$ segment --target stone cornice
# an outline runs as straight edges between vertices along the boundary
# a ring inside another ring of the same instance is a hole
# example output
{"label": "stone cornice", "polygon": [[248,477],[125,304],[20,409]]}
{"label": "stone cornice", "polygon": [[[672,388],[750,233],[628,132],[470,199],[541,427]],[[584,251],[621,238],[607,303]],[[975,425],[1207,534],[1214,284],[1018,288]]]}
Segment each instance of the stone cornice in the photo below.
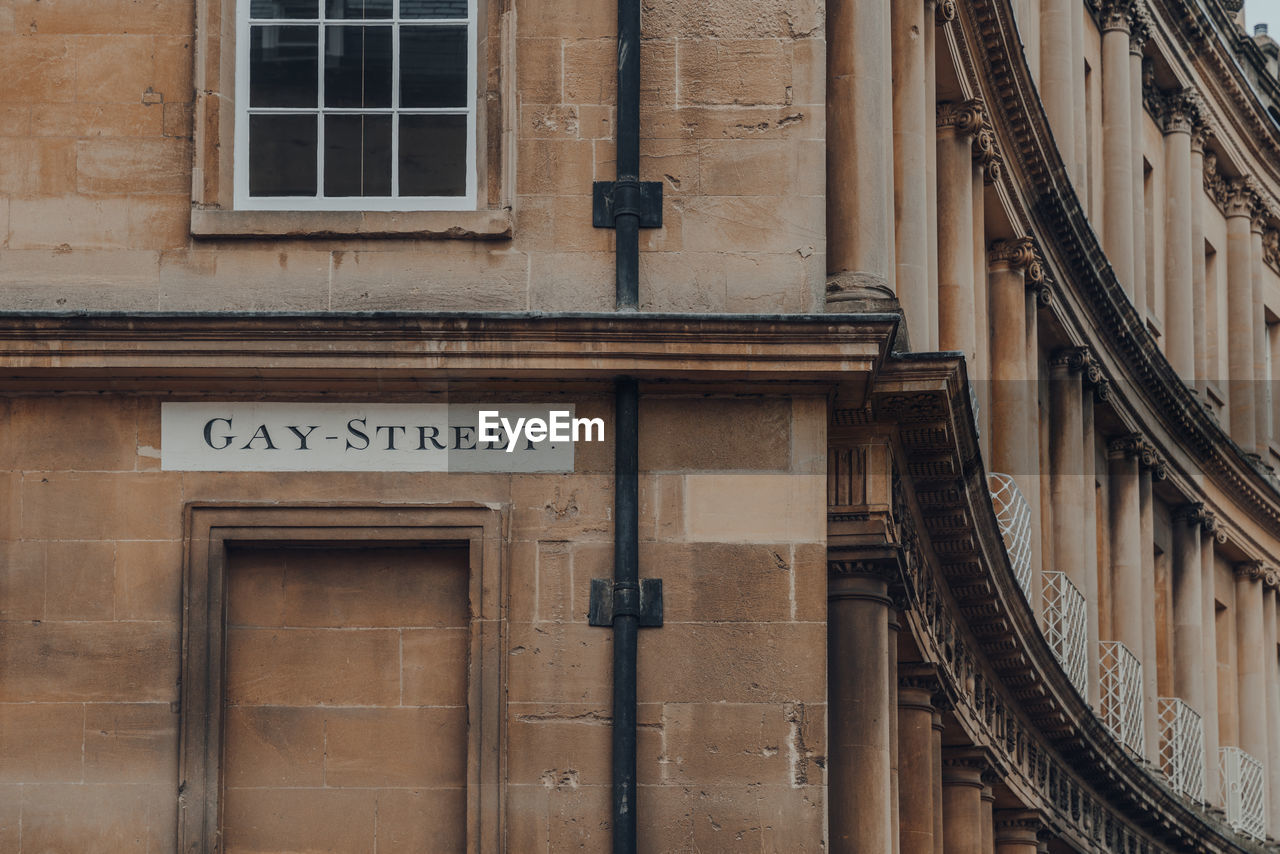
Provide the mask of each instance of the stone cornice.
{"label": "stone cornice", "polygon": [[1176,850],[1194,854],[1256,850],[1241,843],[1219,822],[1169,792],[1155,773],[1139,766],[1117,742],[1071,684],[1047,644],[1013,574],[996,524],[965,391],[962,362],[951,355],[909,357],[887,363],[871,393],[874,436],[895,429],[902,441],[893,476],[893,516],[907,602],[903,624],[926,659],[934,663],[954,700],[954,718],[971,743],[988,752],[995,770],[1021,803],[1048,816],[1062,840],[1083,851]]}
{"label": "stone cornice", "polygon": [[848,371],[868,377],[884,361],[899,321],[896,315],[789,315],[785,316],[626,314],[373,314],[165,315],[0,314],[0,389],[162,390],[178,386],[261,389],[322,382],[367,389],[383,382],[421,383],[437,380],[603,379],[622,373],[657,379],[724,378],[726,371],[776,381],[832,381]]}
{"label": "stone cornice", "polygon": [[[1280,494],[1213,419],[1168,363],[1117,280],[1059,156],[1027,68],[1007,0],[976,0],[963,8],[964,34],[976,44],[967,53],[992,105],[996,131],[1008,155],[1009,172],[1016,172],[1017,192],[1031,199],[1031,215],[1018,223],[1026,230],[1051,237],[1045,248],[1052,267],[1069,281],[1080,302],[1062,302],[1061,317],[1126,372],[1126,386],[1137,390],[1140,406],[1148,409],[1204,473],[1254,519],[1280,537]],[[1129,400],[1114,402],[1123,419],[1129,419]]]}

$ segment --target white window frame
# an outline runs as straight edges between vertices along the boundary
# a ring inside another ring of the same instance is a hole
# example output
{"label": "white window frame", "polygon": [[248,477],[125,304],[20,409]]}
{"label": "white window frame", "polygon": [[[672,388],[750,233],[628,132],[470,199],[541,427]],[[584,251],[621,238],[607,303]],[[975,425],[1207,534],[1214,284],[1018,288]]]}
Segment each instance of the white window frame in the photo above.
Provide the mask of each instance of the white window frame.
{"label": "white window frame", "polygon": [[[318,121],[317,142],[317,191],[314,197],[251,196],[249,192],[249,118],[250,113],[285,114],[354,114],[384,113],[393,116],[392,192],[398,191],[399,158],[394,154],[398,149],[399,116],[417,114],[459,114],[461,108],[415,108],[401,112],[400,105],[400,45],[399,30],[402,24],[456,26],[462,19],[400,19],[400,0],[393,0],[393,19],[340,19],[327,17],[325,0],[318,0],[320,17],[314,20],[284,19],[260,19],[252,21],[256,25],[317,25],[321,29],[318,46],[321,56],[318,66],[319,88],[316,108],[249,108],[250,0],[236,2],[236,56],[234,142],[234,208],[248,210],[305,211],[383,211],[476,210],[478,183],[477,104],[478,0],[468,0],[467,27],[466,192],[460,196],[376,196],[326,197],[322,195],[324,176],[324,120]],[[392,107],[372,110],[357,108],[336,109],[324,107],[323,53],[326,45],[324,29],[325,24],[346,25],[386,25],[393,28],[392,81]]]}

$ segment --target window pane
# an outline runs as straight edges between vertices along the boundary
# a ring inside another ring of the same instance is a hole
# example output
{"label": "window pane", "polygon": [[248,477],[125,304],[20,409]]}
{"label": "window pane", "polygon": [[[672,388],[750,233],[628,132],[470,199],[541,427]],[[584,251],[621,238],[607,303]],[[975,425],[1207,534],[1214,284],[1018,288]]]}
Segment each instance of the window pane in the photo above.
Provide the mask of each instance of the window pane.
{"label": "window pane", "polygon": [[448,26],[402,26],[400,58],[401,70],[401,107],[463,107],[467,105],[467,28]]}
{"label": "window pane", "polygon": [[317,118],[313,115],[251,115],[249,119],[250,155],[249,190],[251,196],[314,196],[316,189]]}
{"label": "window pane", "polygon": [[468,0],[401,0],[401,18],[406,19],[466,19],[468,15]]}
{"label": "window pane", "polygon": [[257,107],[317,107],[318,40],[318,26],[253,26],[250,35],[250,105]]}
{"label": "window pane", "polygon": [[391,196],[391,150],[392,120],[390,115],[328,115],[325,120],[325,196]]}
{"label": "window pane", "polygon": [[388,19],[392,17],[393,9],[393,0],[327,0],[327,15],[331,18],[354,19]]}
{"label": "window pane", "polygon": [[328,26],[326,31],[325,82],[325,105],[329,107],[357,108],[362,107],[390,107],[392,90],[392,31],[390,26]]}
{"label": "window pane", "polygon": [[251,0],[250,9],[250,18],[255,19],[316,19],[318,15],[318,0]]}
{"label": "window pane", "polygon": [[466,189],[467,117],[463,115],[400,115],[399,183],[401,196],[464,196]]}

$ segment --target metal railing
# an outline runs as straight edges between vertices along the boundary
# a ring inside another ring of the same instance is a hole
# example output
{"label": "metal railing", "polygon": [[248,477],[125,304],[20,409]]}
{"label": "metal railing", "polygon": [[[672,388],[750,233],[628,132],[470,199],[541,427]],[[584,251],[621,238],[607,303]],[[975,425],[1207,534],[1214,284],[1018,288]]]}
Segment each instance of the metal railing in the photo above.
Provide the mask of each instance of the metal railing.
{"label": "metal railing", "polygon": [[1201,716],[1180,698],[1159,697],[1157,701],[1157,707],[1160,730],[1159,757],[1160,767],[1174,791],[1196,802],[1205,802],[1204,729]]}
{"label": "metal railing", "polygon": [[1016,579],[1028,600],[1032,600],[1031,581],[1032,548],[1031,543],[1031,508],[1011,475],[993,472],[989,474],[989,487],[998,524]]}
{"label": "metal railing", "polygon": [[1228,823],[1233,829],[1260,841],[1265,840],[1265,816],[1263,771],[1262,764],[1251,755],[1237,747],[1221,747],[1219,751],[1222,783]]}
{"label": "metal railing", "polygon": [[1044,572],[1043,577],[1043,601],[1044,635],[1071,682],[1082,697],[1087,697],[1088,664],[1087,659],[1087,612],[1085,597],[1063,572]]}
{"label": "metal railing", "polygon": [[1143,704],[1142,665],[1133,653],[1120,641],[1101,641],[1100,646],[1101,670],[1101,709],[1103,721],[1115,737],[1119,741],[1138,757],[1143,757],[1145,738]]}

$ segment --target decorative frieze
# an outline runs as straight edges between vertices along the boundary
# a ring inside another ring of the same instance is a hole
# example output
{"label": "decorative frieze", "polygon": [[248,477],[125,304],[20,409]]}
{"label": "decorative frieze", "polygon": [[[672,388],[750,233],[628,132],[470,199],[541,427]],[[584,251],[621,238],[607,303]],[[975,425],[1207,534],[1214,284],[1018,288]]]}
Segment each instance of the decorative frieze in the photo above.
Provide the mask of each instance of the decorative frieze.
{"label": "decorative frieze", "polygon": [[977,134],[982,128],[984,112],[984,104],[981,98],[974,98],[961,102],[943,102],[938,104],[936,108],[937,128],[942,129],[954,129],[957,133]]}

